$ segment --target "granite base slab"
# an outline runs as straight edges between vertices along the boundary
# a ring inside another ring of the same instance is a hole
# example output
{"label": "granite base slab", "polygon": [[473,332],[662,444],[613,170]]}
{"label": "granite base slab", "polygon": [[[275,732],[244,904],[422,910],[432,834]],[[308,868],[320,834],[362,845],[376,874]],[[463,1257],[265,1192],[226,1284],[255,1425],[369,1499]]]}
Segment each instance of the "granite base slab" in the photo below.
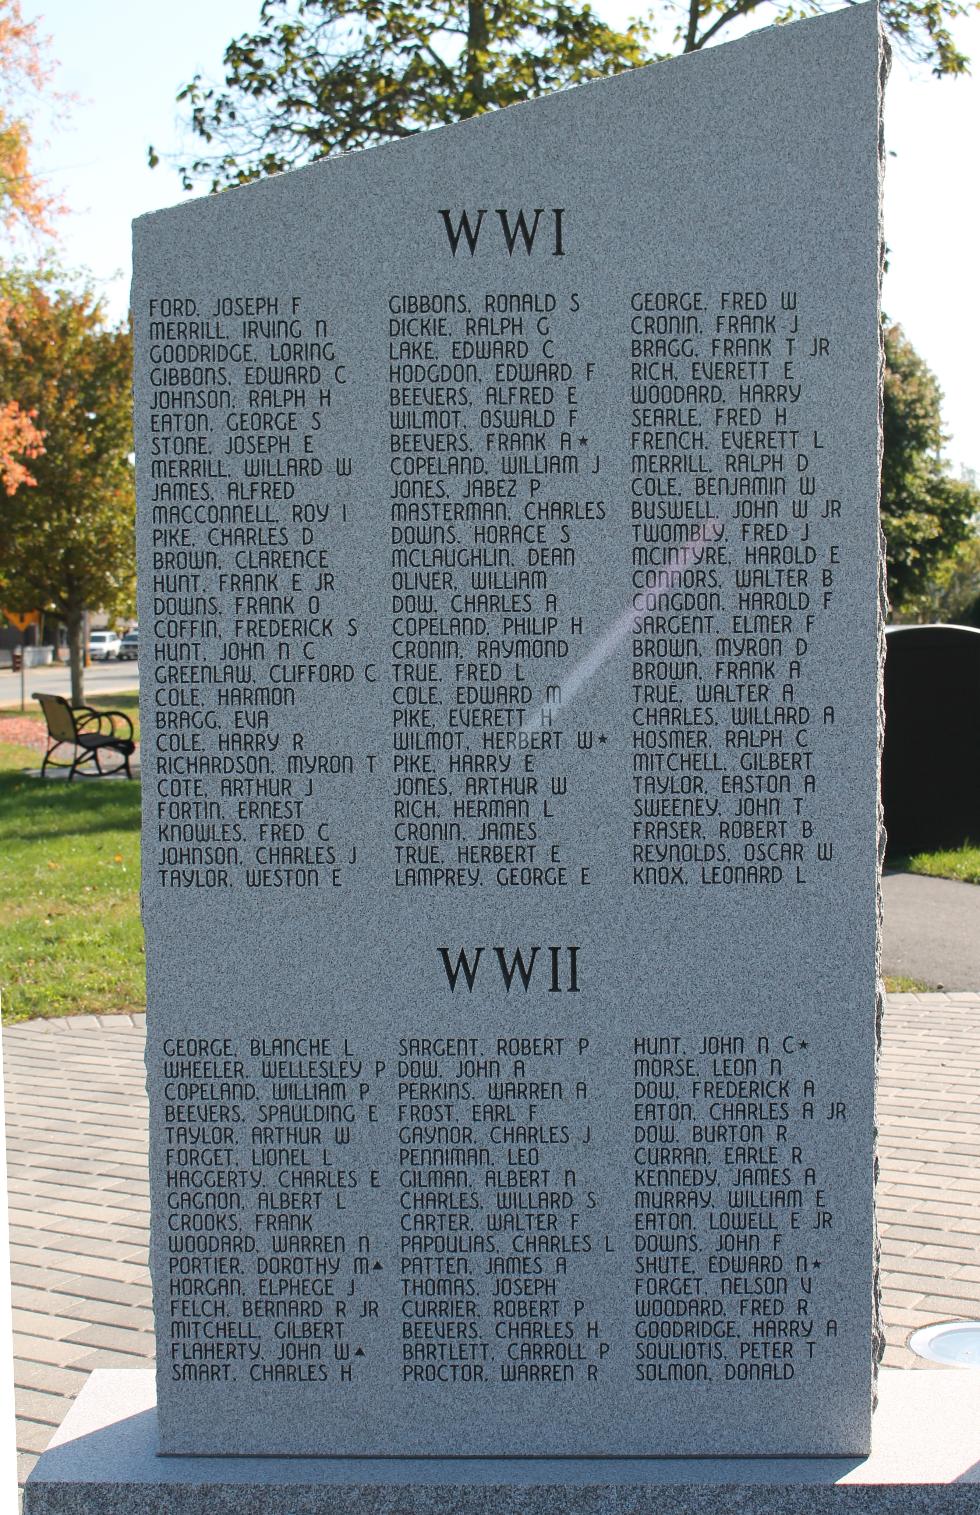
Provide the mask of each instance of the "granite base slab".
{"label": "granite base slab", "polygon": [[980,1372],[883,1370],[869,1458],[500,1459],[195,1457],[158,1455],[154,1376],[147,1370],[96,1370],[26,1482],[24,1515],[451,1515],[716,1515],[817,1515],[838,1511],[856,1515],[929,1515],[980,1510]]}

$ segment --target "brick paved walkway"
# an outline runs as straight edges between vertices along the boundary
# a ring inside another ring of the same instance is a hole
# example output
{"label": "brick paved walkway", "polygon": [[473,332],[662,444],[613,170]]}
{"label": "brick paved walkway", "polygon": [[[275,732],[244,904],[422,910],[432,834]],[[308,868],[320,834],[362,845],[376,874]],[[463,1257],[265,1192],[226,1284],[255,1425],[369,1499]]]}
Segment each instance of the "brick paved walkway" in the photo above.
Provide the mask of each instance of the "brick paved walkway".
{"label": "brick paved walkway", "polygon": [[142,1367],[153,1354],[151,1301],[147,1262],[148,1206],[146,1111],[143,1061],[143,1016],[85,1017],[32,1022],[3,1031],[4,1050],[18,1470],[22,1482],[90,1371],[98,1367]]}
{"label": "brick paved walkway", "polygon": [[[21,1025],[4,1033],[19,1469],[23,1480],[91,1368],[144,1365],[153,1355],[147,1252],[146,1139],[142,1017],[75,1017]],[[978,993],[891,996],[886,1013],[879,1101],[881,1172],[879,1202],[887,1365],[929,1369],[905,1345],[911,1330],[939,1319],[980,1316],[980,997]]]}
{"label": "brick paved walkway", "polygon": [[885,1017],[878,1100],[881,1170],[877,1212],[882,1243],[883,1295],[887,1366],[929,1368],[904,1345],[911,1331],[938,1320],[961,1318],[980,1319],[980,992],[891,996]]}

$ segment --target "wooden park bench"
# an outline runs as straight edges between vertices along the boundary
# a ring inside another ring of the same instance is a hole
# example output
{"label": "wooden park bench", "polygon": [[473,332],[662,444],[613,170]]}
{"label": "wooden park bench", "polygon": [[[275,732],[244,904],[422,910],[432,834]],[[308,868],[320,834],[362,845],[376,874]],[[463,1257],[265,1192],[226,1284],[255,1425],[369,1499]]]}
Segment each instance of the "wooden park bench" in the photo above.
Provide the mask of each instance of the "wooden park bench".
{"label": "wooden park bench", "polygon": [[[130,759],[135,750],[132,722],[124,712],[99,710],[86,706],[73,707],[65,697],[49,694],[35,694],[45,716],[49,744],[41,768],[42,779],[48,766],[56,768],[69,768],[69,783],[77,774],[82,777],[110,776],[123,770],[131,780]],[[53,754],[62,744],[73,749],[72,762],[54,761]],[[115,753],[122,760],[109,768],[102,768],[101,757]],[[94,770],[83,766],[94,763]]]}

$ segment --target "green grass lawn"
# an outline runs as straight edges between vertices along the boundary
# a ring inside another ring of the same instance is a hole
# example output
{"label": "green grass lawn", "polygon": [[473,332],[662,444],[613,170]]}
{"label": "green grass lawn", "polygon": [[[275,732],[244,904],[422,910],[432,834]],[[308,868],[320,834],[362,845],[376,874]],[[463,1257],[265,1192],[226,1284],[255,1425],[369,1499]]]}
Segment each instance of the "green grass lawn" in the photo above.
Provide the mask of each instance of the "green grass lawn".
{"label": "green grass lawn", "polygon": [[[120,779],[74,781],[30,779],[21,770],[39,765],[38,751],[3,742],[0,721],[0,987],[5,1024],[36,1016],[133,1011],[145,1008],[143,941],[139,910],[139,856],[140,784]],[[122,709],[123,697],[111,696],[100,703]]]}
{"label": "green grass lawn", "polygon": [[890,994],[905,993],[928,992],[934,987],[922,981],[906,976],[898,976],[884,975],[884,985],[886,992]]}
{"label": "green grass lawn", "polygon": [[904,871],[935,877],[952,879],[974,884],[980,884],[980,846],[967,844],[957,849],[918,854],[908,857],[889,861],[889,866]]}

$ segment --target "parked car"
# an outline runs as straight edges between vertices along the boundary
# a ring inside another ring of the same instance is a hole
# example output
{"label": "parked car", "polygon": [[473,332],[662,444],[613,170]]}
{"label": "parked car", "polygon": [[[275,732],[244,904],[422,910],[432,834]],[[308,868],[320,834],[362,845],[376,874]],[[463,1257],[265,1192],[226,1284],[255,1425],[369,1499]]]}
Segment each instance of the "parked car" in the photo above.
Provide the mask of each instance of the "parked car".
{"label": "parked car", "polygon": [[105,661],[118,659],[120,652],[121,642],[117,632],[106,630],[91,631],[89,638],[88,651],[89,658],[93,661]]}
{"label": "parked car", "polygon": [[134,629],[124,634],[121,641],[118,656],[119,660],[138,660],[138,629]]}

